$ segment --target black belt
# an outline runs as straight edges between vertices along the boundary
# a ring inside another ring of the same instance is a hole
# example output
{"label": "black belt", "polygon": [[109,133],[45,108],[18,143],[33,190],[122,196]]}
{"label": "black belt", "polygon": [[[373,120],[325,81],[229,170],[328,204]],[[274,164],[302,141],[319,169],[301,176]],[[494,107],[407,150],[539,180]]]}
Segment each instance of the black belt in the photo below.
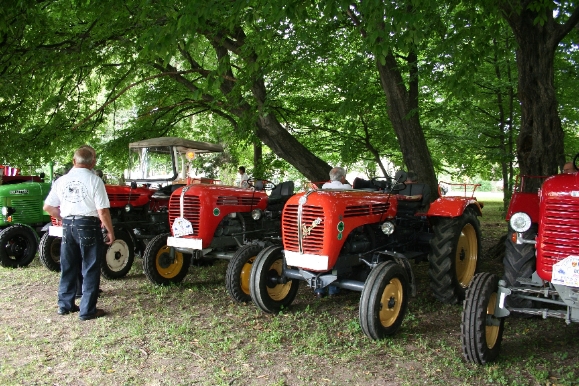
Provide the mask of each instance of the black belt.
{"label": "black belt", "polygon": [[64,217],[64,219],[69,220],[81,220],[79,219],[86,220],[99,220],[99,218],[94,216],[87,216],[71,215],[73,216],[68,216]]}

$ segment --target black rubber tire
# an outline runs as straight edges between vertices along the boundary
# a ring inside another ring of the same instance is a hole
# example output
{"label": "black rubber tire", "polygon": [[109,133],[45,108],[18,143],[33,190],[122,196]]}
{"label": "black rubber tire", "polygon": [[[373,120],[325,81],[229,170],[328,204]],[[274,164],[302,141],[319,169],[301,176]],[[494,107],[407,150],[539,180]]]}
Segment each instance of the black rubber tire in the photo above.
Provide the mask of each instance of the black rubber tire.
{"label": "black rubber tire", "polygon": [[31,228],[23,225],[12,225],[0,231],[0,265],[7,268],[15,268],[27,266],[31,263],[35,256],[38,246],[37,236]]}
{"label": "black rubber tire", "polygon": [[[468,289],[464,303],[462,315],[461,332],[461,339],[464,358],[468,361],[480,364],[485,364],[494,360],[498,357],[502,340],[504,328],[504,317],[499,319],[488,316],[494,314],[494,303],[499,300],[497,295],[498,281],[498,276],[488,273],[481,273],[476,275]],[[499,325],[487,325],[488,321],[493,320]]]}
{"label": "black rubber tire", "polygon": [[[428,257],[429,263],[429,270],[430,286],[434,296],[443,303],[455,304],[465,299],[466,288],[467,288],[478,269],[478,260],[482,253],[480,224],[475,211],[471,208],[467,208],[461,216],[454,218],[436,218],[434,225],[434,236],[430,242],[431,250]],[[467,246],[471,251],[465,251],[465,239],[470,239]],[[470,254],[470,258],[464,259],[466,254]]]}
{"label": "black rubber tire", "polygon": [[55,272],[60,272],[61,268],[60,263],[60,250],[62,238],[55,236],[51,236],[47,231],[40,240],[39,247],[39,259],[42,264],[49,270]]}
{"label": "black rubber tire", "polygon": [[[519,287],[522,285],[516,280],[519,278],[531,278],[536,269],[536,249],[534,244],[517,244],[512,241],[511,237],[514,232],[509,225],[509,232],[505,241],[505,256],[503,260],[504,268],[504,274],[503,278],[506,282],[508,287]],[[505,299],[509,307],[524,308],[529,308],[533,307],[533,301],[525,299],[520,299],[515,296],[509,296]],[[523,234],[525,239],[534,239],[537,233],[536,225]]]}
{"label": "black rubber tire", "polygon": [[250,287],[251,270],[256,257],[264,248],[262,246],[255,244],[249,244],[238,249],[233,256],[228,265],[226,273],[226,287],[229,294],[234,301],[241,303],[251,302]]}
{"label": "black rubber tire", "polygon": [[262,310],[269,313],[277,313],[283,308],[288,306],[292,303],[296,296],[299,288],[299,280],[290,279],[284,284],[276,284],[271,280],[280,277],[283,261],[282,246],[270,246],[259,253],[253,264],[250,279],[250,292],[252,301]]}
{"label": "black rubber tire", "polygon": [[134,244],[130,232],[121,228],[114,229],[115,236],[115,240],[112,245],[108,246],[102,262],[101,270],[101,274],[105,279],[113,280],[121,278],[126,276],[130,270],[134,261],[135,253]]}
{"label": "black rubber tire", "polygon": [[362,291],[359,307],[359,319],[362,330],[368,337],[374,340],[379,340],[396,333],[402,324],[408,306],[409,286],[408,278],[405,269],[398,264],[392,261],[386,261],[375,267],[370,273]]}
{"label": "black rubber tire", "polygon": [[169,285],[175,283],[179,283],[186,277],[191,261],[190,256],[176,251],[174,262],[170,257],[170,247],[167,246],[167,239],[171,233],[166,233],[155,236],[148,244],[143,255],[143,266],[145,274],[152,283],[159,285]]}

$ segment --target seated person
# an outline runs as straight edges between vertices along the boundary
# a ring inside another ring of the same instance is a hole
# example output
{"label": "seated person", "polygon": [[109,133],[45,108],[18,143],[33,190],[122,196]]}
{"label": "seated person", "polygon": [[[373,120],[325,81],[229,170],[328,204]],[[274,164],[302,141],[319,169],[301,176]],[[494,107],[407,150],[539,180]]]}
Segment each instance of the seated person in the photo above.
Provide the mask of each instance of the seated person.
{"label": "seated person", "polygon": [[323,184],[322,189],[352,189],[352,187],[346,180],[346,170],[341,167],[335,167],[329,172],[330,182]]}

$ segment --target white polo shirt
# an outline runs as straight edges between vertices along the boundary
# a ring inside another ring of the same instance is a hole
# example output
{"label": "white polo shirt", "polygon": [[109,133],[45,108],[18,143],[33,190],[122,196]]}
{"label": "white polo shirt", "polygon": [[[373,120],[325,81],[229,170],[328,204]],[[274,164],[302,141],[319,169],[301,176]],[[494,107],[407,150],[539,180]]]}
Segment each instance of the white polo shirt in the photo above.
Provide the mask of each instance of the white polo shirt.
{"label": "white polo shirt", "polygon": [[91,216],[98,217],[98,209],[110,208],[110,204],[103,180],[88,169],[84,168],[72,168],[68,173],[55,181],[45,201],[46,204],[55,207],[60,207],[61,218],[74,215],[81,216]]}

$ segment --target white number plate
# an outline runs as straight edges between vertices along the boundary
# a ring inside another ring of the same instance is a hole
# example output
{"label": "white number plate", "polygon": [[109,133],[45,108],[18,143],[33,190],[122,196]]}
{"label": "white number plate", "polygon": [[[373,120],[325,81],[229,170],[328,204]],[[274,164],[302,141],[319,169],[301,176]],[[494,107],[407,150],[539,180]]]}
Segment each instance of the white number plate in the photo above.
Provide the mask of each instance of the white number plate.
{"label": "white number plate", "polygon": [[173,235],[176,237],[179,237],[192,234],[194,233],[192,225],[189,221],[182,217],[177,217],[174,222],[172,226]]}
{"label": "white number plate", "polygon": [[551,282],[554,284],[559,284],[567,286],[575,287],[579,287],[579,256],[570,256],[566,258],[553,265],[552,278]]}

